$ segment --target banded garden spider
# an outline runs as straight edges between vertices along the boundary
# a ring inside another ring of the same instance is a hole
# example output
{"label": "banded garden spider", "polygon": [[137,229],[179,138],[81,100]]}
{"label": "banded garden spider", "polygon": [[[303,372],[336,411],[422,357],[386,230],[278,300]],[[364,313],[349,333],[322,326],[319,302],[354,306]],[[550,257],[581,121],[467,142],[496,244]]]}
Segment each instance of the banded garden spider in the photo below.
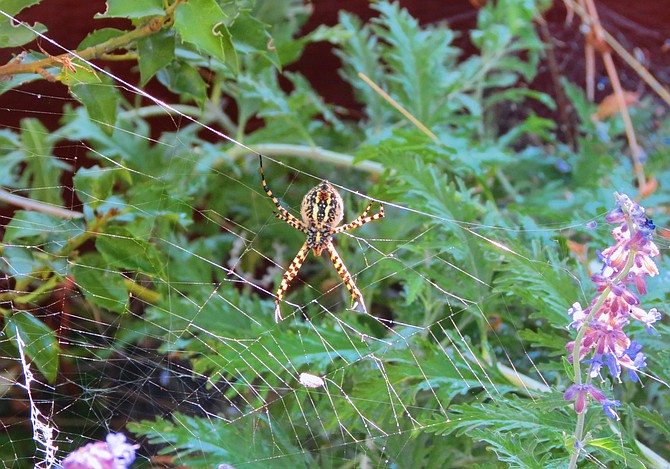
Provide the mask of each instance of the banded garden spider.
{"label": "banded garden spider", "polygon": [[343,218],[343,199],[333,185],[324,180],[312,189],[304,196],[301,206],[301,220],[290,214],[273,194],[266,181],[262,161],[262,155],[259,154],[260,168],[263,188],[267,195],[271,198],[278,210],[274,214],[289,225],[307,235],[306,240],[284,274],[276,294],[274,319],[277,323],[282,320],[280,304],[290,284],[297,275],[311,248],[315,255],[320,256],[325,248],[329,253],[331,261],[352,297],[353,302],[352,309],[362,312],[366,312],[364,301],[361,293],[334,246],[332,240],[333,235],[359,227],[367,223],[384,217],[384,206],[380,204],[380,211],[368,217],[368,213],[375,201],[370,202],[361,215],[351,222],[344,225],[339,225]]}

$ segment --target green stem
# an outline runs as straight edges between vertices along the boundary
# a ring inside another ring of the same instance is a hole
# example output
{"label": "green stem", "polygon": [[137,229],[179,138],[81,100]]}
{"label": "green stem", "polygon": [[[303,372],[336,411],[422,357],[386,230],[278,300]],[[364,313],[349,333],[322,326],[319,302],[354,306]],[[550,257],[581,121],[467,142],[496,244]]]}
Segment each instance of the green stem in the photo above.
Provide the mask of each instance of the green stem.
{"label": "green stem", "polygon": [[92,222],[89,225],[85,231],[76,237],[70,239],[60,253],[61,256],[67,256],[89,240],[97,236],[97,235],[110,219],[117,216],[121,213],[116,210],[110,210],[102,216],[97,218]]}
{"label": "green stem", "polygon": [[[583,432],[586,412],[583,412],[578,415],[575,431],[575,442],[580,444],[583,436]],[[572,452],[568,468],[571,469],[577,468],[576,467],[579,456],[581,452],[581,448],[577,448]]]}
{"label": "green stem", "polygon": [[152,304],[157,304],[161,297],[160,293],[153,291],[142,286],[136,283],[129,279],[124,279],[124,284],[127,289],[129,293],[145,302]]}
{"label": "green stem", "polygon": [[[365,171],[374,175],[380,175],[384,172],[384,168],[381,164],[369,161],[363,161],[354,163],[355,159],[353,156],[322,149],[314,146],[283,144],[253,144],[254,151],[270,157],[290,155],[294,157],[324,162],[340,166],[346,166]],[[228,150],[228,155],[234,159],[250,153],[248,149],[236,146]]]}
{"label": "green stem", "polygon": [[115,38],[112,38],[100,44],[78,51],[69,52],[55,56],[49,56],[44,59],[26,63],[13,61],[1,66],[0,67],[0,77],[10,77],[19,74],[36,74],[47,68],[62,66],[64,60],[71,59],[74,57],[87,61],[105,56],[105,55],[118,49],[128,47],[132,42],[154,34],[158,32],[165,26],[172,23],[172,16],[174,12],[174,8],[180,1],[176,2],[166,10],[166,15],[161,17],[155,17],[135,29]]}
{"label": "green stem", "polygon": [[41,285],[31,292],[21,295],[17,295],[13,298],[13,302],[17,304],[25,304],[33,302],[36,299],[43,294],[49,291],[57,285],[61,280],[60,275],[53,273],[49,280]]}

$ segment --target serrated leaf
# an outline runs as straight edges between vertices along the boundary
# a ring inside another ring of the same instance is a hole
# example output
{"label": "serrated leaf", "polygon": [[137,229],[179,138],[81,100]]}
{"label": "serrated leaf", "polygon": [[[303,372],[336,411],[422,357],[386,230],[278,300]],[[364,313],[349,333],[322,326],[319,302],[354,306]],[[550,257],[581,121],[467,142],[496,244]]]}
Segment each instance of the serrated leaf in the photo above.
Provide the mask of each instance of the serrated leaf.
{"label": "serrated leaf", "polygon": [[183,40],[194,45],[199,49],[209,54],[229,67],[234,74],[238,73],[239,65],[233,42],[233,38],[225,23],[226,16],[215,0],[190,0],[179,5],[175,12],[175,28]]}
{"label": "serrated leaf", "polygon": [[139,62],[141,80],[141,84],[144,85],[161,69],[170,63],[174,59],[175,37],[170,31],[166,31],[146,37],[138,42]]}
{"label": "serrated leaf", "polygon": [[666,440],[670,439],[670,429],[668,426],[667,418],[656,410],[648,408],[635,406],[631,404],[630,407],[635,417],[665,435]]}
{"label": "serrated leaf", "polygon": [[97,14],[95,18],[110,18],[114,17],[133,18],[142,18],[147,16],[164,15],[163,3],[162,0],[106,0],[107,7],[106,11],[101,14]]}
{"label": "serrated leaf", "polygon": [[505,400],[500,399],[482,404],[469,404],[452,406],[449,411],[453,413],[448,420],[436,421],[426,429],[431,433],[447,435],[457,431],[457,435],[469,434],[471,430],[477,428],[489,429],[496,428],[494,433],[503,432],[512,432],[524,438],[532,437],[537,441],[547,441],[554,440],[557,446],[562,446],[561,433],[570,431],[573,421],[567,414],[548,410],[521,399],[508,396]]}
{"label": "serrated leaf", "polygon": [[121,273],[109,270],[102,257],[96,254],[87,254],[78,258],[74,270],[75,281],[84,294],[89,300],[98,305],[111,311],[122,313],[127,310],[128,298],[128,292],[125,286],[124,279]]}
{"label": "serrated leaf", "polygon": [[89,205],[94,209],[98,208],[110,195],[114,182],[115,169],[103,168],[96,165],[90,168],[80,168],[74,176],[74,185],[78,198],[85,204]]}
{"label": "serrated leaf", "polygon": [[103,233],[99,235],[96,240],[96,247],[110,267],[114,268],[125,269],[142,272],[154,276],[161,276],[164,271],[164,266],[159,251],[150,243],[142,239],[136,238],[128,229],[121,227],[111,226]]}
{"label": "serrated leaf", "polygon": [[18,312],[7,319],[4,331],[17,347],[17,334],[25,344],[24,348],[24,352],[30,361],[34,364],[51,384],[55,379],[58,371],[58,362],[59,348],[54,331],[38,319],[26,312]]}
{"label": "serrated leaf", "polygon": [[[182,466],[210,468],[217,467],[223,461],[236,467],[243,466],[249,469],[268,469],[268,460],[275,458],[278,450],[282,454],[280,467],[296,469],[318,466],[311,459],[309,452],[301,451],[290,437],[292,429],[283,427],[283,423],[278,421],[268,425],[264,423],[262,418],[231,424],[222,419],[210,419],[174,412],[169,419],[159,417],[152,421],[146,420],[128,425],[129,430],[137,434],[145,435],[151,444],[168,444],[179,451],[175,460]],[[263,434],[272,431],[273,444],[257,443],[271,437]],[[196,441],[192,435],[199,435]]]}
{"label": "serrated leaf", "polygon": [[623,458],[625,454],[621,446],[621,441],[619,438],[611,437],[602,438],[592,439],[588,440],[585,446],[591,446],[599,448],[612,453],[618,457]]}

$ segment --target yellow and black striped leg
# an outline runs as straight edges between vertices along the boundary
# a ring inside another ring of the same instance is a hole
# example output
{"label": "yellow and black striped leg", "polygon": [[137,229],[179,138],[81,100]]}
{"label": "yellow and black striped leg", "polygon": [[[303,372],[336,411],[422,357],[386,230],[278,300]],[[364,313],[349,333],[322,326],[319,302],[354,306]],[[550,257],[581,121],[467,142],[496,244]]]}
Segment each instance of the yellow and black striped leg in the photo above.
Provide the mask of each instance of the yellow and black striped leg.
{"label": "yellow and black striped leg", "polygon": [[367,313],[364,301],[361,293],[347,269],[341,258],[335,248],[332,242],[329,242],[326,248],[330,254],[330,258],[338,274],[341,278],[352,297],[353,302],[352,309],[362,313]]}
{"label": "yellow and black striped leg", "polygon": [[276,294],[276,301],[275,299],[276,306],[274,316],[275,322],[279,322],[283,319],[281,315],[280,304],[284,296],[292,281],[297,275],[309,252],[308,242],[305,242],[293,260],[284,274]]}
{"label": "yellow and black striped leg", "polygon": [[260,173],[261,175],[263,188],[266,193],[271,199],[277,208],[279,212],[274,212],[276,217],[286,222],[291,226],[300,231],[306,232],[306,228],[300,220],[288,212],[274,195],[267,183],[265,179],[263,166],[262,165],[262,157],[259,153],[260,167]]}
{"label": "yellow and black striped leg", "polygon": [[370,216],[367,215],[372,206],[374,201],[369,203],[369,204],[361,215],[351,222],[345,225],[338,226],[333,230],[333,234],[341,233],[342,232],[357,228],[369,222],[381,219],[385,217],[384,211],[384,207],[380,203],[380,208],[379,212],[374,214]]}

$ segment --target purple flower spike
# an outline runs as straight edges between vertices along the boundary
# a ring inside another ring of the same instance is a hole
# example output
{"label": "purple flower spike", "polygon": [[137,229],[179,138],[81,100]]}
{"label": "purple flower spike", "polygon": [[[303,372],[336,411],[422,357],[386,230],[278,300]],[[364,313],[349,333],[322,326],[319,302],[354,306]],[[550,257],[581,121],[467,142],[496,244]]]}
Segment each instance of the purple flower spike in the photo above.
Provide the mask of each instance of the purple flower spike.
{"label": "purple flower spike", "polygon": [[[649,333],[653,333],[653,324],[661,318],[661,314],[655,307],[647,311],[640,307],[640,296],[647,294],[646,278],[660,274],[653,259],[660,251],[653,241],[654,222],[646,217],[644,208],[625,195],[616,194],[618,206],[605,217],[608,222],[620,224],[612,230],[615,243],[602,251],[597,251],[597,255],[602,263],[602,269],[590,277],[598,294],[584,311],[579,303],[574,303],[568,312],[572,320],[569,327],[577,329],[579,342],[574,341],[567,344],[565,349],[571,354],[568,358],[571,363],[576,358],[574,352],[576,347],[578,360],[590,364],[588,375],[590,379],[600,376],[605,367],[614,378],[620,382],[622,370],[626,370],[626,377],[635,382],[639,381],[638,372],[646,366],[646,358],[640,345],[629,337],[624,329],[632,319],[642,322]],[[619,401],[609,400],[601,391],[589,384],[574,384],[567,389],[564,398],[575,402],[575,410],[579,415],[586,410],[589,396],[600,404],[608,417],[618,419],[615,409],[620,405]]]}

